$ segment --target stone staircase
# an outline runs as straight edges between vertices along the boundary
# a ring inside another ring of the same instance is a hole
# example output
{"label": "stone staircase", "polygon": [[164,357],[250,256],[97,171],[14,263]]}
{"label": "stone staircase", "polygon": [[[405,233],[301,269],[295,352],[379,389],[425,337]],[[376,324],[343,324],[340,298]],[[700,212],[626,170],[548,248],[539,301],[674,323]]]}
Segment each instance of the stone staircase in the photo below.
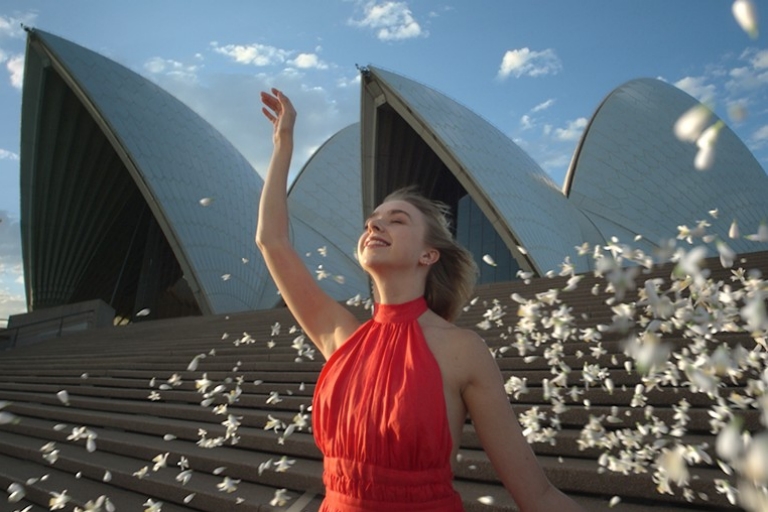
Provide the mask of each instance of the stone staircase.
{"label": "stone staircase", "polygon": [[[295,322],[285,308],[229,315],[139,322],[128,326],[92,330],[0,353],[0,401],[6,401],[0,423],[0,487],[21,483],[26,494],[18,502],[1,501],[0,510],[49,511],[49,500],[62,491],[71,499],[61,510],[73,510],[106,495],[117,511],[152,510],[152,503],[162,502],[162,511],[317,511],[322,497],[322,461],[308,428],[301,428],[297,415],[309,413],[314,384],[323,363],[319,354],[310,360],[291,328]],[[640,375],[626,369],[619,334],[603,333],[601,364],[610,369],[615,388],[611,395],[596,384],[559,414],[561,425],[555,444],[533,443],[540,463],[554,484],[591,511],[628,511],[739,510],[714,490],[713,478],[728,478],[715,466],[702,464],[692,468],[695,501],[689,504],[680,493],[659,494],[649,473],[625,475],[599,470],[597,449],[579,449],[580,431],[595,415],[617,416],[616,428],[630,427],[644,418],[644,407],[629,407]],[[545,358],[523,357],[509,347],[518,309],[510,294],[527,297],[565,286],[567,278],[557,277],[480,286],[458,324],[477,330],[496,353],[502,376],[526,379],[529,391],[510,401],[518,415],[536,406],[545,415],[553,409],[541,383],[553,377]],[[502,512],[517,509],[498,480],[469,421],[464,428],[455,483],[468,511]],[[674,422],[675,407],[683,397],[691,404],[684,442],[715,444],[709,425],[710,399],[685,388],[672,386],[646,393],[655,415],[669,424]],[[582,328],[611,323],[611,311],[604,301],[610,295],[591,293],[593,285],[602,281],[588,273],[575,290],[559,294]],[[563,361],[574,370],[574,382],[583,363],[594,361],[584,340],[565,341]],[[747,254],[744,268],[757,268],[768,276],[768,253]],[[752,348],[755,342],[746,334],[733,333],[717,337],[720,342]],[[483,331],[477,327],[494,304],[507,314]],[[668,276],[672,267],[662,266],[636,278],[640,288],[645,279]],[[706,260],[714,278],[728,281],[731,274],[714,260]],[[742,411],[748,429],[759,430],[757,410]],[[348,306],[362,320],[371,315],[363,306]],[[205,395],[195,384],[205,378],[211,382]],[[288,498],[281,507],[274,502],[276,492]],[[526,355],[542,355],[545,345]],[[269,423],[279,425],[278,431],[264,429]],[[608,505],[613,496],[621,497],[619,504]],[[282,438],[288,425],[294,432]]]}

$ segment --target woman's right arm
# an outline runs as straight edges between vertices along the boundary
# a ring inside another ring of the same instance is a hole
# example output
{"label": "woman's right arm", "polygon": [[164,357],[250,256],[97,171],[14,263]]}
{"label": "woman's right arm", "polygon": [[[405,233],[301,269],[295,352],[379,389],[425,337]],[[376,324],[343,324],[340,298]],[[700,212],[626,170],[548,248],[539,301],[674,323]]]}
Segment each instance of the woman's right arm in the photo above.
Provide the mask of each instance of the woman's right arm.
{"label": "woman's right arm", "polygon": [[289,99],[278,90],[272,89],[271,93],[261,92],[262,112],[273,123],[273,152],[260,199],[256,242],[264,258],[270,273],[288,307],[302,328],[326,359],[358,328],[359,322],[350,312],[321,289],[290,242],[289,233],[289,218],[287,204],[287,186],[288,174],[293,151],[293,138],[296,113]]}

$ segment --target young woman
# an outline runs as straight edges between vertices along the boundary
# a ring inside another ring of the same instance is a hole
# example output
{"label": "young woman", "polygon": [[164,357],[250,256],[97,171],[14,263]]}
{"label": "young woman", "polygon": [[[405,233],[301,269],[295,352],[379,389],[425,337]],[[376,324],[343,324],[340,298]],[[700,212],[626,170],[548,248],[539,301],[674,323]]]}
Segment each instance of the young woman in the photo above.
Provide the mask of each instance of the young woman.
{"label": "young woman", "polygon": [[484,341],[471,331],[459,329],[452,322],[471,293],[476,271],[471,255],[452,240],[446,218],[446,208],[411,191],[399,191],[386,199],[366,220],[357,248],[360,264],[373,280],[374,317],[362,325],[348,310],[323,292],[290,243],[286,192],[296,113],[289,99],[275,88],[270,93],[262,92],[263,112],[272,123],[274,149],[261,197],[256,240],[279,291],[301,327],[327,360],[318,380],[313,401],[313,434],[324,456],[325,499],[320,512],[462,512],[462,501],[452,486],[452,464],[456,459],[466,415],[470,414],[480,440],[492,464],[521,511],[578,511],[582,508],[550,484],[523,435],[503,388],[503,378]]}

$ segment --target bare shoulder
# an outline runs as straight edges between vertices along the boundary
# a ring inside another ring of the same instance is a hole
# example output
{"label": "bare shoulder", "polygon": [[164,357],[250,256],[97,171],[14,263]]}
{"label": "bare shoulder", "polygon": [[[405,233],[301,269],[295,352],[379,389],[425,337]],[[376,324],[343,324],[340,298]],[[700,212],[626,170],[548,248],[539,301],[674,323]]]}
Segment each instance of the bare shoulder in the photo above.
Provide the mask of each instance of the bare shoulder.
{"label": "bare shoulder", "polygon": [[451,366],[451,373],[465,383],[473,378],[476,373],[488,367],[489,362],[494,363],[493,358],[485,341],[473,330],[462,328],[435,315],[431,315],[422,325],[428,343],[438,359]]}
{"label": "bare shoulder", "polygon": [[433,313],[422,322],[422,328],[427,336],[436,338],[440,343],[448,346],[453,350],[475,350],[481,347],[486,347],[484,340],[478,334],[472,330],[459,327]]}

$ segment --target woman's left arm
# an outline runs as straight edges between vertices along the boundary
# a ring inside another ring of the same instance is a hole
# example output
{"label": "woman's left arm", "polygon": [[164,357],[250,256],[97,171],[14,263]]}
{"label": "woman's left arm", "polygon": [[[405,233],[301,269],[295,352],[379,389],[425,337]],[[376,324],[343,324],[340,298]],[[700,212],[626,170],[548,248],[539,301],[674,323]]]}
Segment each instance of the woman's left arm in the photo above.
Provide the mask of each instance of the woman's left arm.
{"label": "woman's left arm", "polygon": [[485,342],[475,334],[467,332],[467,341],[461,344],[463,352],[461,359],[464,363],[464,385],[462,389],[462,398],[473,422],[476,431],[485,451],[502,482],[522,512],[554,511],[562,512],[583,511],[581,507],[552,485],[540,466],[532,449],[523,435],[522,430],[504,389],[503,377]]}

